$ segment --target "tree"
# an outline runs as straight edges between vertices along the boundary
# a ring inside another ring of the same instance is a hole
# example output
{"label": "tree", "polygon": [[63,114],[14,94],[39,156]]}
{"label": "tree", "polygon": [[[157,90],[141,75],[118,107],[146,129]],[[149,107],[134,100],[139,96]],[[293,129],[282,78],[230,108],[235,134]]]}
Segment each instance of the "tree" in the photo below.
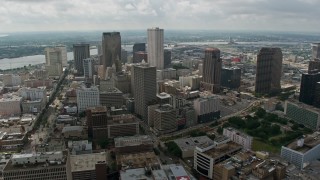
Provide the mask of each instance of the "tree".
{"label": "tree", "polygon": [[262,108],[260,107],[256,110],[255,114],[257,117],[262,118],[266,115],[266,111]]}
{"label": "tree", "polygon": [[101,148],[104,149],[108,146],[109,142],[107,138],[103,138],[99,140],[98,143]]}
{"label": "tree", "polygon": [[182,152],[178,145],[174,142],[172,141],[168,142],[167,141],[166,145],[169,152],[171,154],[177,157],[181,158],[182,156]]}

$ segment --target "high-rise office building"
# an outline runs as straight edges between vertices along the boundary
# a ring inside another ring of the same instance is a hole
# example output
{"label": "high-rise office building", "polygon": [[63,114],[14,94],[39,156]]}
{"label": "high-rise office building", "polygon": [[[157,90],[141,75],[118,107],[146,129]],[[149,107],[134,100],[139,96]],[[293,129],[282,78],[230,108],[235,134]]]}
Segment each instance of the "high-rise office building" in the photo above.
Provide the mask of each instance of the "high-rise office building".
{"label": "high-rise office building", "polygon": [[146,120],[148,116],[148,106],[151,102],[156,100],[156,68],[154,67],[145,66],[141,65],[133,66],[134,67],[130,70],[132,71],[131,77],[133,86],[133,95],[135,102],[135,113],[141,116],[143,120]]}
{"label": "high-rise office building", "polygon": [[220,57],[220,50],[216,48],[207,48],[205,51],[205,58],[203,64],[203,80],[201,83],[201,88],[202,90],[206,90],[214,93],[218,93],[220,91],[221,71],[222,65],[222,61]]}
{"label": "high-rise office building", "polygon": [[55,47],[58,48],[61,50],[62,56],[62,64],[63,66],[67,66],[68,63],[66,62],[68,61],[67,56],[67,49],[65,45],[59,45]]}
{"label": "high-rise office building", "polygon": [[88,107],[86,110],[86,116],[88,129],[88,133],[89,137],[93,139],[95,142],[95,140],[99,140],[103,138],[107,138],[107,108],[104,106],[97,106],[95,107]]}
{"label": "high-rise office building", "polygon": [[156,28],[152,28],[147,30],[148,34],[148,47],[147,45],[148,53],[148,61],[150,64],[150,66],[154,66],[158,69],[164,69],[164,30],[157,27]]}
{"label": "high-rise office building", "polygon": [[146,52],[142,51],[138,51],[133,54],[133,59],[132,63],[140,63],[144,60],[146,62],[148,62],[148,56]]}
{"label": "high-rise office building", "polygon": [[92,79],[94,74],[94,59],[92,58],[86,58],[88,59],[84,59],[83,61],[84,77],[88,79]]}
{"label": "high-rise office building", "polygon": [[268,94],[273,92],[277,92],[282,89],[280,83],[282,71],[282,52],[280,48],[261,48],[257,56],[256,78],[255,83],[255,92],[261,94]]}
{"label": "high-rise office building", "polygon": [[223,67],[221,73],[221,86],[233,89],[236,89],[240,87],[241,77],[241,69],[237,67]]}
{"label": "high-rise office building", "polygon": [[299,101],[307,104],[312,105],[314,104],[316,90],[316,86],[317,82],[320,82],[320,73],[314,73],[310,74],[302,74],[301,84],[300,88],[300,92]]}
{"label": "high-rise office building", "polygon": [[47,47],[49,48],[45,48],[45,52],[46,66],[46,70],[48,71],[48,75],[51,76],[59,76],[62,74],[63,70],[63,59],[62,52],[61,48],[51,47]]}
{"label": "high-rise office building", "polygon": [[312,46],[312,54],[313,60],[316,59],[320,59],[320,43],[313,43]]}
{"label": "high-rise office building", "polygon": [[114,64],[117,72],[121,71],[121,39],[120,32],[104,32],[102,38],[102,53],[103,57],[102,60],[102,64],[105,71],[107,68],[108,67],[112,67]]}
{"label": "high-rise office building", "polygon": [[164,52],[164,68],[169,68],[169,67],[171,63],[171,57],[172,53],[171,50],[167,49],[165,49]]}
{"label": "high-rise office building", "polygon": [[125,49],[121,49],[121,62],[123,63],[127,63],[128,59],[128,54],[126,50]]}
{"label": "high-rise office building", "polygon": [[83,62],[85,58],[86,59],[90,57],[90,45],[88,44],[74,44],[73,47],[73,51],[75,66],[76,71],[77,69],[77,74],[82,75],[84,74],[83,66]]}
{"label": "high-rise office building", "polygon": [[100,105],[100,101],[99,90],[98,88],[94,86],[92,87],[88,87],[82,86],[76,90],[77,99],[77,103],[78,113],[80,113],[84,111],[89,107],[93,107],[98,106]]}
{"label": "high-rise office building", "polygon": [[309,61],[308,72],[310,74],[318,72],[320,72],[320,59],[315,59],[311,61]]}
{"label": "high-rise office building", "polygon": [[135,52],[142,51],[146,51],[146,44],[144,43],[135,43],[133,46],[133,55]]}
{"label": "high-rise office building", "polygon": [[172,132],[177,130],[178,126],[176,116],[177,118],[177,110],[172,107],[172,106],[168,104],[164,104],[164,105],[159,106],[156,108],[155,108],[153,113],[154,117],[154,128],[159,134],[163,134]]}

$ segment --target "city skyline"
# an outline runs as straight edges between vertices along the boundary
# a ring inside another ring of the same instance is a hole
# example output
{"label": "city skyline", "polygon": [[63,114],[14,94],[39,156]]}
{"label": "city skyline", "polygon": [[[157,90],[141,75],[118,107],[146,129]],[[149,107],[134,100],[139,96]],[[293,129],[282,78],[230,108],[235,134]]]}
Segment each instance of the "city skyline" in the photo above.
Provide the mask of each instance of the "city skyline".
{"label": "city skyline", "polygon": [[81,31],[111,29],[117,30],[126,29],[145,29],[149,27],[161,27],[165,29],[198,29],[231,30],[298,31],[316,31],[320,26],[319,20],[313,17],[318,17],[320,13],[317,9],[320,5],[319,1],[315,0],[301,1],[302,0],[287,1],[263,0],[255,1],[249,0],[233,1],[227,1],[217,0],[213,1],[203,0],[197,1],[193,0],[169,1],[142,0],[136,1],[127,0],[121,1],[103,1],[99,0],[89,1],[81,1],[81,3],[76,0],[67,2],[59,0],[55,1],[19,0],[2,0],[2,6],[0,9],[0,22],[1,26],[0,33],[40,31],[72,31],[74,30]]}

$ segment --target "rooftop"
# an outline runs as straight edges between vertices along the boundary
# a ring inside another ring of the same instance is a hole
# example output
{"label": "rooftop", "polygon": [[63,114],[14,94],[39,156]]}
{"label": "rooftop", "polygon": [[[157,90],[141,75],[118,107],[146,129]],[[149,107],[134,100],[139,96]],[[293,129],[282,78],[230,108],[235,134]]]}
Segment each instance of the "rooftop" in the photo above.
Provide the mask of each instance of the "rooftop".
{"label": "rooftop", "polygon": [[152,172],[153,180],[168,180],[168,178],[164,170],[153,170]]}
{"label": "rooftop", "polygon": [[152,138],[148,135],[142,135],[138,136],[133,136],[123,137],[119,137],[114,139],[115,145],[115,147],[119,147],[134,146],[145,144],[153,144],[152,142]]}
{"label": "rooftop", "polygon": [[71,131],[83,131],[84,127],[82,126],[66,126],[62,129],[62,133],[65,133]]}
{"label": "rooftop", "polygon": [[120,179],[123,180],[135,180],[139,179],[148,180],[152,180],[152,178],[151,177],[147,177],[145,174],[145,169],[143,168],[140,168],[136,169],[130,169],[123,171],[120,172]]}
{"label": "rooftop", "polygon": [[124,154],[118,155],[116,156],[117,164],[122,166],[124,169],[131,168],[137,168],[146,167],[157,166],[160,164],[157,154],[156,156],[154,152],[144,152],[140,153]]}
{"label": "rooftop", "polygon": [[108,120],[108,124],[111,125],[117,124],[132,123],[139,123],[132,114],[123,114],[119,115],[115,115],[111,116],[113,118],[110,120]]}
{"label": "rooftop", "polygon": [[106,153],[104,152],[100,152],[102,153],[83,154],[79,155],[72,155],[70,156],[71,172],[84,171],[95,170],[95,165],[100,162],[106,162]]}
{"label": "rooftop", "polygon": [[107,111],[107,110],[106,106],[97,106],[95,107],[89,107],[86,109],[91,111],[91,113],[108,112]]}
{"label": "rooftop", "polygon": [[230,152],[234,151],[241,150],[242,146],[238,144],[231,141],[225,144],[218,145],[218,146],[208,150],[204,152],[204,153],[213,158],[219,157],[219,156],[227,154]]}
{"label": "rooftop", "polygon": [[112,88],[108,88],[102,91],[99,92],[102,94],[112,94],[117,93],[122,94],[122,92],[118,89],[114,87]]}
{"label": "rooftop", "polygon": [[302,153],[306,153],[307,152],[316,146],[320,144],[320,132],[317,131],[311,135],[305,136],[307,137],[302,137],[291,143],[286,146],[291,149]]}
{"label": "rooftop", "polygon": [[201,144],[209,144],[213,145],[213,141],[209,138],[206,136],[201,136],[197,137],[183,138],[174,140],[174,141],[179,147],[182,151],[195,150],[193,149],[197,146],[201,146]]}
{"label": "rooftop", "polygon": [[[48,167],[53,166],[63,166],[66,164],[67,160],[67,151],[58,151],[56,152],[51,152],[32,154],[13,154],[11,159],[8,163],[4,169],[5,171],[12,170],[14,171],[27,169],[29,168],[31,169]],[[51,156],[57,160],[51,161],[53,160],[49,160],[49,164],[48,162],[27,163],[21,164],[15,164],[14,162],[20,162],[27,161],[22,159],[29,158],[31,162],[33,160],[37,157],[39,161],[45,161],[45,159],[50,159]],[[62,159],[57,159],[57,157],[62,157]]]}

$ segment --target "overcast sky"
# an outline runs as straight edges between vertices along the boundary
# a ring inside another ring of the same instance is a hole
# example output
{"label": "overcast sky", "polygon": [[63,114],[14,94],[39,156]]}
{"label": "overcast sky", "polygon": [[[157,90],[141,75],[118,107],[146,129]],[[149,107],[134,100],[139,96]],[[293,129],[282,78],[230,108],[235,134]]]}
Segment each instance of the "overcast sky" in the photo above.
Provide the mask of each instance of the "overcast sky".
{"label": "overcast sky", "polygon": [[151,27],[158,26],[165,29],[202,29],[225,30],[262,30],[285,31],[312,31],[316,32],[320,30],[320,0],[0,0],[0,32],[33,31],[93,30],[114,30],[137,29],[144,29]]}

